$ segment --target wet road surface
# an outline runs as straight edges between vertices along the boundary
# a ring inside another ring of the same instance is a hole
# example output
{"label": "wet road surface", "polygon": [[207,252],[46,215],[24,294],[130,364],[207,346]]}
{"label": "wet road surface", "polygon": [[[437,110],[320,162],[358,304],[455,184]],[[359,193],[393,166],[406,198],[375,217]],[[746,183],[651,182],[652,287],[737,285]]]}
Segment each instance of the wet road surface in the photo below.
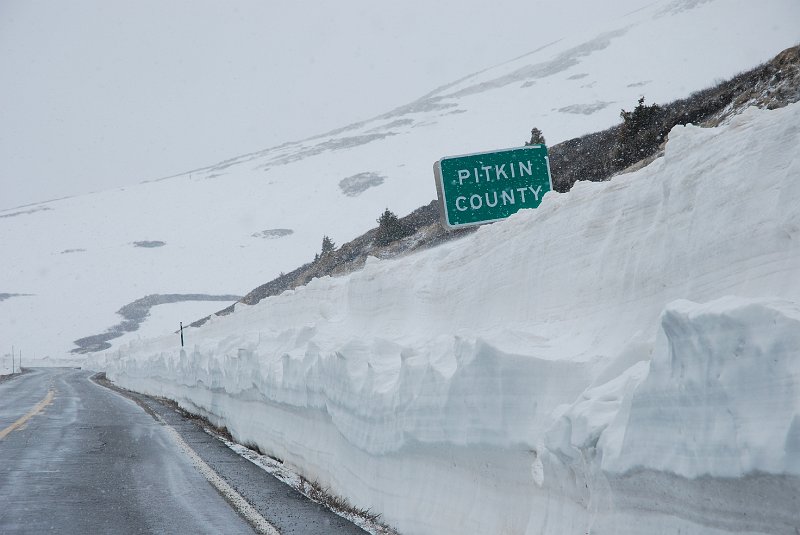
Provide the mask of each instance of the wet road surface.
{"label": "wet road surface", "polygon": [[302,496],[204,432],[198,422],[184,418],[172,408],[143,396],[135,396],[138,403],[89,380],[90,372],[74,369],[37,369],[0,383],[0,533],[19,534],[60,533],[254,533],[253,528],[213,487],[170,436],[173,428],[200,457],[283,535],[364,534],[362,530]]}

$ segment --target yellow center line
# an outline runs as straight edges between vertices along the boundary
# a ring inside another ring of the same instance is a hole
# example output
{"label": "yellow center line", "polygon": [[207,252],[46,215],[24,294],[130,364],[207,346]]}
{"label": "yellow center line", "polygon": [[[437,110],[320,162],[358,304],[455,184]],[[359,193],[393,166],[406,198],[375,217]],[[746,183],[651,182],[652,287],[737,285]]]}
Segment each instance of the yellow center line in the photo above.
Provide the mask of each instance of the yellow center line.
{"label": "yellow center line", "polygon": [[0,432],[0,441],[8,435],[8,434],[21,427],[30,419],[42,411],[45,407],[51,403],[55,393],[54,390],[49,390],[46,396],[38,403],[26,414],[9,426],[1,431]]}

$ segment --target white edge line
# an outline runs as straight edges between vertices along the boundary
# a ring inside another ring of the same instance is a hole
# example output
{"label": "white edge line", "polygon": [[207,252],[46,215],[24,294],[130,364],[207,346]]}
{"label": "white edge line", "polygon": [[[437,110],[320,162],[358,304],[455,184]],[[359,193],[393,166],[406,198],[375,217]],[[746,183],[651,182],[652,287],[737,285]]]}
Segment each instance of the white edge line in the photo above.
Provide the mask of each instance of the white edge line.
{"label": "white edge line", "polygon": [[161,416],[156,414],[157,420],[164,425],[165,429],[178,446],[190,459],[193,464],[198,470],[220,494],[228,500],[233,506],[254,528],[259,533],[265,535],[280,535],[279,531],[270,523],[243,497],[224,480],[189,446],[175,429],[168,424]]}

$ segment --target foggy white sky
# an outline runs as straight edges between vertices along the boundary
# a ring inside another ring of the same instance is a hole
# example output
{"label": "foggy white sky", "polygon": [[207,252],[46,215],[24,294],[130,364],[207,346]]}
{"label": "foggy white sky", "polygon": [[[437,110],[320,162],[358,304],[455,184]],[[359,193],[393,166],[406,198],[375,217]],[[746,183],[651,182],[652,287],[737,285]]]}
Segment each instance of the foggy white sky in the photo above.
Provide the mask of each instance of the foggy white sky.
{"label": "foggy white sky", "polygon": [[602,19],[616,18],[649,1],[633,0],[597,4],[593,12],[571,10],[561,2],[502,0],[489,2],[472,0],[405,1],[345,0],[338,2],[217,1],[197,0],[79,0],[63,1],[1,0],[0,13],[0,209],[129,184],[178,173],[294,139],[302,138],[379,114],[471,72],[505,61]]}

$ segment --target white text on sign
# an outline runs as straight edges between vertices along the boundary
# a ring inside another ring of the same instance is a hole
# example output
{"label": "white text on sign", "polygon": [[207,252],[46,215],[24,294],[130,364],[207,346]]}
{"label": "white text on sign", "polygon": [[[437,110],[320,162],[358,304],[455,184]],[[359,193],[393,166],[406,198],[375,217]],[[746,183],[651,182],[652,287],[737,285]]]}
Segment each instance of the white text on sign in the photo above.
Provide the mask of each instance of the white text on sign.
{"label": "white text on sign", "polygon": [[[481,179],[481,174],[479,170],[483,171],[484,181],[489,182],[497,180],[529,176],[533,175],[533,164],[531,161],[523,162],[517,162],[518,169],[512,164],[489,165],[480,167],[476,167],[471,170],[467,169],[458,169],[458,177],[459,185],[463,185],[465,180],[474,178],[474,183],[479,183]],[[506,172],[506,165],[510,168]],[[492,170],[494,173],[494,180],[492,177]]]}

